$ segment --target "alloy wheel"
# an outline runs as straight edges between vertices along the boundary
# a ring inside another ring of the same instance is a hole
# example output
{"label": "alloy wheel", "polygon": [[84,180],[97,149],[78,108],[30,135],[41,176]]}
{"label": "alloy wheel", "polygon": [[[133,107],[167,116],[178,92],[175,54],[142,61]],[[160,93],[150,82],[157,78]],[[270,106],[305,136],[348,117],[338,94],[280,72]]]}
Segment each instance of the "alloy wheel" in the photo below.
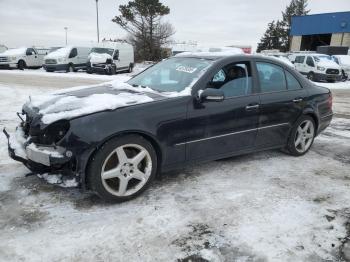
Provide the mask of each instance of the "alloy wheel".
{"label": "alloy wheel", "polygon": [[113,151],[109,155],[104,161],[101,172],[102,183],[106,190],[111,194],[119,197],[124,196],[129,196],[141,190],[150,178],[152,171],[152,161],[149,152],[142,146],[135,144],[125,144],[127,145],[120,146]]}
{"label": "alloy wheel", "polygon": [[309,120],[304,120],[299,126],[296,133],[295,138],[294,144],[296,149],[299,153],[303,153],[307,151],[310,147],[313,141],[314,135],[314,124]]}

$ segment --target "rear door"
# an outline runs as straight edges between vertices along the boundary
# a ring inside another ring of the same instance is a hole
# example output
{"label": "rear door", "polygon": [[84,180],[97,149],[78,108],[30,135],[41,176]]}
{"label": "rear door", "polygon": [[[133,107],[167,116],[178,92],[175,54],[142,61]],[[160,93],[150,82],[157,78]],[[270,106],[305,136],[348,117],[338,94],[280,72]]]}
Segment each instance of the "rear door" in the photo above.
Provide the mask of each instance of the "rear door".
{"label": "rear door", "polygon": [[281,66],[269,62],[257,61],[256,65],[259,77],[260,95],[260,105],[259,128],[256,141],[256,147],[261,148],[272,147],[286,144],[288,135],[293,125],[302,113],[307,95],[307,91],[303,89],[292,71],[286,70]]}
{"label": "rear door", "polygon": [[[191,161],[208,160],[222,157],[240,152],[254,147],[257,131],[259,112],[259,94],[254,94],[251,62],[247,61],[227,64],[221,69],[216,72],[211,80],[203,89],[210,87],[220,88],[224,91],[225,97],[224,101],[218,102],[204,102],[200,103],[195,101],[189,108],[188,117],[189,124],[187,148],[187,160]],[[237,71],[232,73],[230,70]]]}

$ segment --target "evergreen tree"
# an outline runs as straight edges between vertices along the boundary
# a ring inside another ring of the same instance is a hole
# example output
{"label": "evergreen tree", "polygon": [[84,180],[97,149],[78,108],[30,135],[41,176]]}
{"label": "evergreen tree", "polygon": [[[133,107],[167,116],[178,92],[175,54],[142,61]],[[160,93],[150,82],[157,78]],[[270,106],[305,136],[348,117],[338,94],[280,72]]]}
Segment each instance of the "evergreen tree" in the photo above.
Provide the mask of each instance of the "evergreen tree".
{"label": "evergreen tree", "polygon": [[307,15],[311,10],[307,10],[308,0],[291,0],[290,4],[286,8],[284,12],[282,12],[282,20],[277,20],[277,22],[273,21],[269,23],[266,31],[258,44],[257,52],[266,49],[278,49],[283,52],[288,51],[290,46],[290,36],[291,20],[292,16],[296,16]]}

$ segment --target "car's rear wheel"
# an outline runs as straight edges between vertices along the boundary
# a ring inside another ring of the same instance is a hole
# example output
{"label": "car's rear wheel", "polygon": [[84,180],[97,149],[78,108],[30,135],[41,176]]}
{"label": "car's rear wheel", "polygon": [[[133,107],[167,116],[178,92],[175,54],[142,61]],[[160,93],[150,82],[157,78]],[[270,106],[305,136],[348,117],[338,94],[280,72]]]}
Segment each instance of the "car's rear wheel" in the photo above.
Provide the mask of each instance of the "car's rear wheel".
{"label": "car's rear wheel", "polygon": [[309,116],[302,116],[297,122],[293,128],[288,142],[287,149],[289,153],[295,156],[299,156],[303,155],[308,152],[308,151],[311,147],[313,143],[315,135],[315,131],[316,129],[314,120]]}
{"label": "car's rear wheel", "polygon": [[157,156],[152,144],[142,137],[137,135],[128,135],[126,136],[118,137],[107,142],[100,148],[91,161],[88,170],[88,182],[90,187],[98,196],[107,201],[114,201],[119,202],[131,199],[143,192],[149,185],[156,175],[157,169]]}

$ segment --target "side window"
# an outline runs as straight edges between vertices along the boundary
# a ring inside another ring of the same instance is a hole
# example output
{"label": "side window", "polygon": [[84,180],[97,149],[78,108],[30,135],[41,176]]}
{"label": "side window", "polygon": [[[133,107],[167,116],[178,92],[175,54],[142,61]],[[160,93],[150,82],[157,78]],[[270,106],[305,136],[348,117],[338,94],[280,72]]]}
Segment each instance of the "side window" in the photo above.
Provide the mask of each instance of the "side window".
{"label": "side window", "polygon": [[307,65],[311,67],[314,67],[315,65],[313,59],[309,56],[308,55],[306,62]]}
{"label": "side window", "polygon": [[302,88],[300,84],[296,78],[290,73],[287,71],[285,71],[287,82],[288,90],[297,90]]}
{"label": "side window", "polygon": [[300,64],[304,63],[305,57],[306,56],[297,56],[295,60],[295,63],[300,63]]}
{"label": "side window", "polygon": [[35,54],[34,49],[30,48],[29,47],[26,51],[26,55],[31,56],[29,55],[34,55]]}
{"label": "side window", "polygon": [[283,91],[287,90],[286,81],[284,71],[282,67],[273,64],[260,62],[255,63],[257,66],[260,84],[261,92],[263,93],[279,91]]}
{"label": "side window", "polygon": [[113,55],[113,60],[118,60],[119,58],[119,50],[115,50],[114,57]]}
{"label": "side window", "polygon": [[226,98],[247,95],[252,92],[252,80],[251,67],[249,62],[241,62],[237,63],[230,64],[219,70],[213,77],[211,81],[208,85],[208,87],[213,88],[221,89],[224,93]]}
{"label": "side window", "polygon": [[333,56],[334,57],[332,57],[334,61],[338,64],[340,63],[338,58]]}
{"label": "side window", "polygon": [[73,48],[70,53],[69,58],[73,58],[77,56],[78,55],[77,50],[76,48]]}

